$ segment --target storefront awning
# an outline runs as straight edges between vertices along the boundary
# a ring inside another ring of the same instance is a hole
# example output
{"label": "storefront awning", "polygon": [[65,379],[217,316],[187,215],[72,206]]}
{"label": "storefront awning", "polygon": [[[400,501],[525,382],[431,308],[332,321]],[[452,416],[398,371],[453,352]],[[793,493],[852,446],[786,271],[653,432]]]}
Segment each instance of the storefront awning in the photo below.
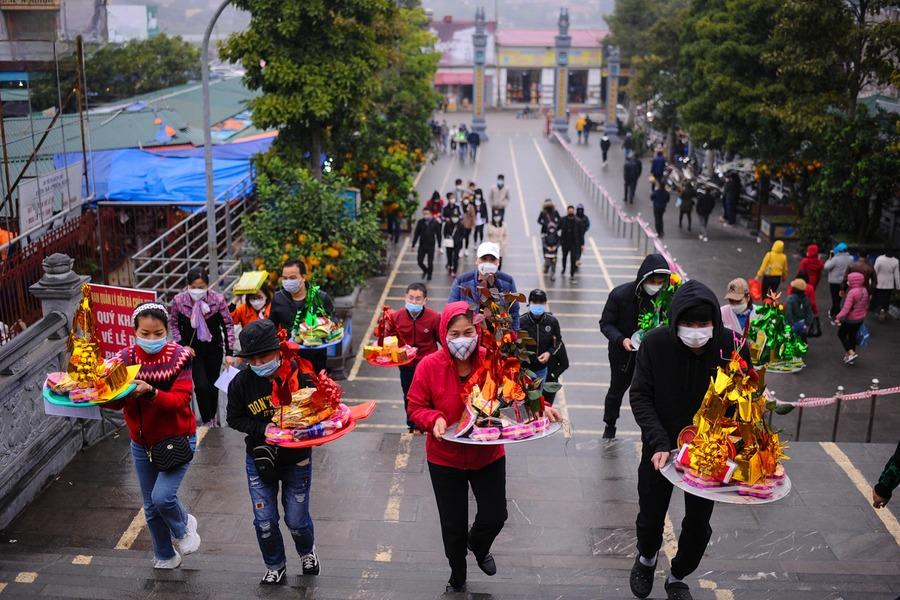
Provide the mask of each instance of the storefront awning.
{"label": "storefront awning", "polygon": [[473,85],[474,81],[474,73],[471,71],[460,71],[438,70],[434,78],[434,85]]}

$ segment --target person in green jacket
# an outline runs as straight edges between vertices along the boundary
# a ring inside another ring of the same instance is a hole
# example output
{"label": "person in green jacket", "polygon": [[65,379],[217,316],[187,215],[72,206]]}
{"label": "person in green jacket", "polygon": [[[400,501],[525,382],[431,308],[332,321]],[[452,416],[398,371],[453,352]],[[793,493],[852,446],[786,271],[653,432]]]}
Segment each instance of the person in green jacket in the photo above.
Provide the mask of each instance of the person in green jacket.
{"label": "person in green jacket", "polygon": [[899,441],[897,447],[893,455],[888,461],[886,465],[873,489],[873,506],[876,508],[883,508],[891,499],[893,490],[900,484],[900,443]]}

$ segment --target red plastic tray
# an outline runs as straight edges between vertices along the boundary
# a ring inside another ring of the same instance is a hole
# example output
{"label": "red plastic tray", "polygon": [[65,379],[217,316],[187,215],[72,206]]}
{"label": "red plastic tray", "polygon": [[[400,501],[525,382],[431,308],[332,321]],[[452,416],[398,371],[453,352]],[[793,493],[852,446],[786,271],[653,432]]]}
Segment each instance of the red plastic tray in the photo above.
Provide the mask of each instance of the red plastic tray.
{"label": "red plastic tray", "polygon": [[416,357],[415,355],[404,362],[394,363],[381,363],[377,361],[371,357],[367,360],[368,364],[376,367],[385,368],[391,368],[409,365],[415,361]]}
{"label": "red plastic tray", "polygon": [[366,419],[375,411],[375,401],[370,401],[350,406],[351,416],[347,426],[329,435],[305,440],[289,442],[267,442],[267,443],[281,447],[294,449],[312,447],[323,445],[339,439],[356,428],[357,421]]}

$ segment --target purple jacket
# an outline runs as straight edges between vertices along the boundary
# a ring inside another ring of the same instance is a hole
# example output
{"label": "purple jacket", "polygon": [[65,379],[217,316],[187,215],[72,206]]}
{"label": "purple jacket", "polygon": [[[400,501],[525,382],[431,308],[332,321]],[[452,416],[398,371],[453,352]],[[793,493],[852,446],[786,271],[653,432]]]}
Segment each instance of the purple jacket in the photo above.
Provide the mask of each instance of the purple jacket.
{"label": "purple jacket", "polygon": [[858,322],[864,320],[868,310],[869,298],[869,294],[865,286],[865,276],[859,272],[851,272],[848,276],[848,284],[849,288],[845,296],[841,310],[835,318],[839,321],[847,321]]}
{"label": "purple jacket", "polygon": [[233,321],[224,296],[217,292],[209,290],[203,300],[208,304],[210,311],[204,317],[212,338],[209,342],[201,342],[196,336],[196,332],[191,323],[191,316],[194,302],[187,290],[176,295],[172,302],[169,313],[169,330],[174,341],[184,346],[190,346],[200,354],[205,351],[210,351],[216,348],[221,348],[227,356],[232,356],[235,339]]}

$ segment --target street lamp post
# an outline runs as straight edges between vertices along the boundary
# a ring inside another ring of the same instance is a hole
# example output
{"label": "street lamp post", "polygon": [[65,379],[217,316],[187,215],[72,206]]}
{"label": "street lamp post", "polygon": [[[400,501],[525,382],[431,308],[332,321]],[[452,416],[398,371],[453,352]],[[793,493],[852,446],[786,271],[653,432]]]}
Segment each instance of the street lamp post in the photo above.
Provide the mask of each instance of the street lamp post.
{"label": "street lamp post", "polygon": [[216,228],[212,146],[209,85],[209,42],[213,28],[219,17],[232,0],[224,0],[214,13],[206,28],[202,42],[201,55],[203,131],[206,193],[207,227],[208,249],[209,254],[208,267],[210,277],[215,281],[218,277],[217,234]]}

